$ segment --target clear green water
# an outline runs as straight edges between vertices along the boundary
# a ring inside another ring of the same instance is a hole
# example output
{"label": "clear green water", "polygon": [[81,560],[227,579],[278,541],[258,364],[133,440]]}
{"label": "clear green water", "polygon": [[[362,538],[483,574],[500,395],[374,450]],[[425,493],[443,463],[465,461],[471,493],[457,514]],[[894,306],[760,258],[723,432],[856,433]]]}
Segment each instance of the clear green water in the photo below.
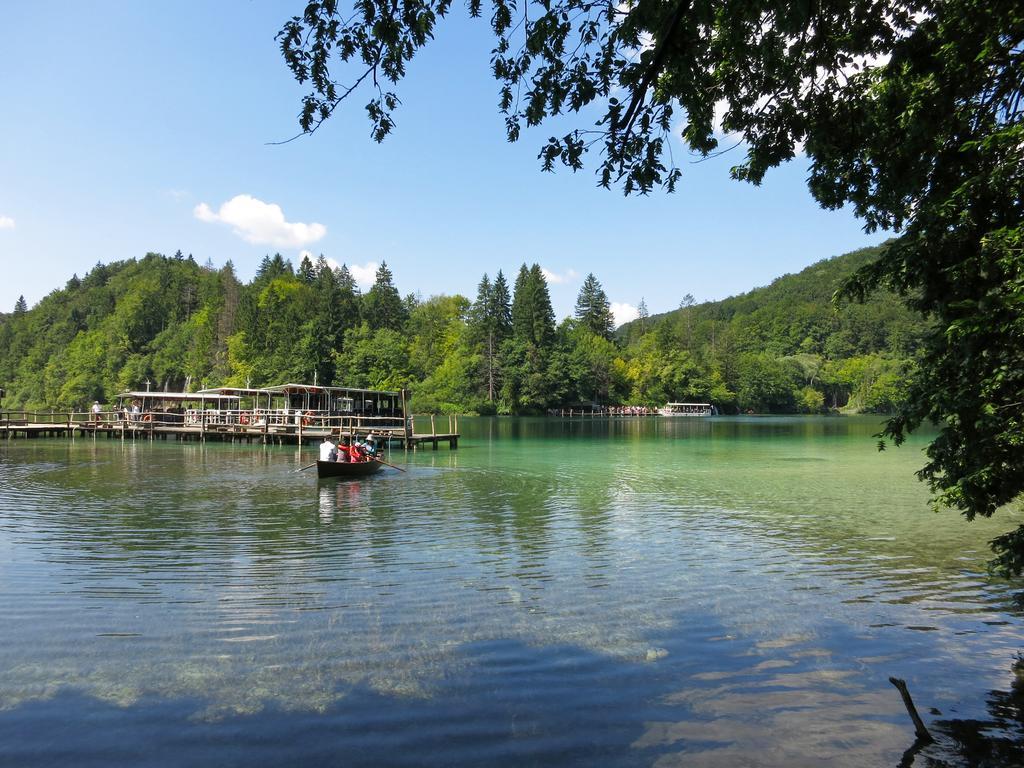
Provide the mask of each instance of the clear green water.
{"label": "clear green water", "polygon": [[[879,455],[870,436],[879,426],[869,418],[644,419],[611,421],[463,419],[461,449],[391,454],[407,470],[356,482],[324,481],[294,470],[315,458],[314,448],[158,442],[22,440],[0,444],[0,765],[456,765],[894,766],[914,740],[911,725],[888,675],[905,677],[920,707],[941,736],[944,721],[993,719],[993,692],[1008,690],[1023,623],[1007,586],[984,575],[988,539],[1020,522],[1011,513],[971,524],[929,511],[927,490],[915,480],[923,439]],[[917,765],[960,764],[950,735],[916,757]]]}

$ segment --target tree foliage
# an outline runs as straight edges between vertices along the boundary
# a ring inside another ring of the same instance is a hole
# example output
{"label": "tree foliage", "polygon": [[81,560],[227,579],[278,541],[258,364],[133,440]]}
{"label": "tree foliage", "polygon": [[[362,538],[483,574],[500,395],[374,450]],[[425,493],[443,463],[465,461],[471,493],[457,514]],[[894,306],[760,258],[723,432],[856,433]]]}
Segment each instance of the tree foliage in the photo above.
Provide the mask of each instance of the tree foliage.
{"label": "tree foliage", "polygon": [[[833,308],[829,298],[845,278],[881,253],[870,249],[819,263],[764,288],[720,302],[688,305],[669,314],[638,319],[608,338],[603,322],[590,326],[585,312],[556,326],[547,285],[540,267],[522,265],[513,291],[502,273],[481,279],[474,303],[461,296],[436,296],[410,303],[400,298],[389,269],[378,274],[374,303],[363,303],[348,268],[331,269],[325,257],[297,270],[279,254],[263,259],[251,284],[240,283],[230,262],[218,271],[188,259],[150,254],[140,260],[100,265],[22,313],[0,315],[0,382],[8,391],[10,405],[76,408],[126,389],[197,389],[205,385],[261,386],[286,380],[411,389],[416,406],[449,411],[525,413],[563,406],[622,404],[657,406],[668,400],[707,400],[726,410],[811,411],[843,407],[887,411],[904,401],[908,370],[927,326],[888,294],[880,294],[866,304]],[[583,303],[603,313],[606,300],[595,276],[589,278],[580,295],[595,294],[599,300]]]}

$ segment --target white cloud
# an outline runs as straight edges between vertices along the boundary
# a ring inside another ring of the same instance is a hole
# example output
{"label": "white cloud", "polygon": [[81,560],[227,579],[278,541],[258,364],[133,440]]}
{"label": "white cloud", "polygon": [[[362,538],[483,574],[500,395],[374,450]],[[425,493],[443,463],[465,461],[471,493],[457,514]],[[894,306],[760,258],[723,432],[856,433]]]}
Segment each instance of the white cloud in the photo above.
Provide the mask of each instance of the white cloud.
{"label": "white cloud", "polygon": [[614,319],[615,326],[617,327],[627,322],[637,319],[640,315],[637,307],[627,303],[611,302],[611,309]]}
{"label": "white cloud", "polygon": [[379,263],[370,261],[363,265],[354,264],[349,266],[349,269],[358,286],[362,289],[366,289],[373,285],[376,279],[376,273],[379,268]]}
{"label": "white cloud", "polygon": [[0,229],[15,229],[15,221],[13,218],[6,216],[0,216]]}
{"label": "white cloud", "polygon": [[542,274],[548,283],[557,285],[564,284],[575,281],[579,275],[575,270],[571,269],[566,270],[564,274],[559,274],[542,266],[541,270]]}
{"label": "white cloud", "polygon": [[194,214],[197,219],[210,223],[223,223],[232,227],[235,234],[252,244],[268,244],[284,248],[297,248],[319,240],[325,236],[327,231],[324,225],[318,223],[286,222],[282,209],[276,204],[266,203],[249,195],[236,196],[222,204],[216,213],[204,202],[195,207]]}

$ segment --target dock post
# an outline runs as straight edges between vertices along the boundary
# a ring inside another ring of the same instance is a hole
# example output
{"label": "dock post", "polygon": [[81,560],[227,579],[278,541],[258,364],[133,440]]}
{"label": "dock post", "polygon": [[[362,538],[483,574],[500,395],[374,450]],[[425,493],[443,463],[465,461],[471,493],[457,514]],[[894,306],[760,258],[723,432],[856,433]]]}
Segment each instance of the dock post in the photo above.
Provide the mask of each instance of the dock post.
{"label": "dock post", "polygon": [[404,433],[403,447],[406,451],[409,447],[411,434],[412,432],[409,419],[407,405],[407,390],[403,387],[401,390],[401,398],[403,425],[403,435]]}

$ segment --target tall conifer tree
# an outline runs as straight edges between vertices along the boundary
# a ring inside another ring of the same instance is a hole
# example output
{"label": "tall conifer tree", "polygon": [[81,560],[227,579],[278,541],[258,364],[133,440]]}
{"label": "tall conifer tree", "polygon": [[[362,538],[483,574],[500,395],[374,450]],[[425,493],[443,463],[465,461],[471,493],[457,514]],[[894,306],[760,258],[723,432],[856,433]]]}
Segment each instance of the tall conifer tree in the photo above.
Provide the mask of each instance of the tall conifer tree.
{"label": "tall conifer tree", "polygon": [[301,281],[308,285],[313,283],[316,275],[313,264],[308,255],[303,255],[298,271],[298,276]]}
{"label": "tall conifer tree", "polygon": [[[343,265],[334,271],[335,282],[338,289],[336,303],[334,310],[335,315],[340,321],[345,330],[356,328],[361,324],[361,295],[355,280],[347,266]],[[342,349],[342,343],[337,349]]]}
{"label": "tall conifer tree", "polygon": [[526,343],[532,341],[532,288],[529,269],[524,263],[520,268],[515,281],[511,309],[512,336],[518,341]]}
{"label": "tall conifer tree", "polygon": [[394,285],[391,271],[387,267],[386,262],[382,262],[377,271],[375,283],[363,300],[363,317],[372,329],[377,330],[383,328],[399,331],[403,328],[408,316],[408,309]]}
{"label": "tall conifer tree", "polygon": [[586,278],[579,292],[575,308],[575,315],[580,324],[595,334],[610,340],[614,327],[614,320],[612,315],[608,298],[601,285],[591,272]]}
{"label": "tall conifer tree", "polygon": [[547,348],[553,344],[555,333],[555,317],[546,280],[539,265],[535,263],[531,267],[529,275],[531,286],[532,305],[531,309],[533,341],[538,347]]}
{"label": "tall conifer tree", "polygon": [[511,298],[508,284],[503,272],[499,270],[493,284],[492,291],[492,298],[494,307],[496,330],[499,342],[509,337],[512,331]]}
{"label": "tall conifer tree", "polygon": [[477,298],[470,311],[471,330],[481,350],[482,370],[488,402],[494,402],[499,378],[499,353],[502,341],[507,338],[510,325],[507,289],[503,275],[499,272],[501,291],[497,280],[493,285],[485,273],[479,284]]}

